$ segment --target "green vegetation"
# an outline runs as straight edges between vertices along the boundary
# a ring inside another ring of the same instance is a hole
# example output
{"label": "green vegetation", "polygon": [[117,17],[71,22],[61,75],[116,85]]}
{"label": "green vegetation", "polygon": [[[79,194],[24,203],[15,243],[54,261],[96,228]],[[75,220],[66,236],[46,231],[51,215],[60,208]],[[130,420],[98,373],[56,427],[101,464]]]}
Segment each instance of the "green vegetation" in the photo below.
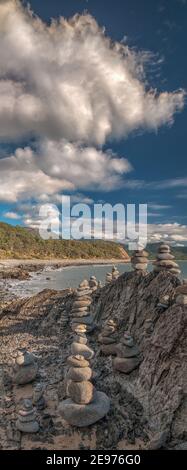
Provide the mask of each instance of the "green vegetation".
{"label": "green vegetation", "polygon": [[110,259],[114,258],[119,259],[128,257],[126,253],[121,246],[113,242],[109,242],[100,240],[96,241],[52,240],[43,240],[35,230],[31,230],[18,226],[12,226],[8,224],[0,222],[0,259],[60,259],[88,259],[97,258]]}

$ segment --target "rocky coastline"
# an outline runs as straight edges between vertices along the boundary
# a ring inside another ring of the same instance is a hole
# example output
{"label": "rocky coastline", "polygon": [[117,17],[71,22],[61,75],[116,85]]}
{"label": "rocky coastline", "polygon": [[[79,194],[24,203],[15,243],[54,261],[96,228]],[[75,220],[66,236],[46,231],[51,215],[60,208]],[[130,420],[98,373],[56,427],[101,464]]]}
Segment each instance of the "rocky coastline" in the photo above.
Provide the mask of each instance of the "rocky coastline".
{"label": "rocky coastline", "polygon": [[[186,362],[185,358],[187,321],[186,305],[176,300],[186,288],[179,289],[181,282],[177,277],[166,270],[148,273],[137,271],[123,274],[92,293],[91,311],[94,319],[95,328],[89,332],[89,347],[95,352],[91,366],[93,371],[92,382],[95,388],[110,397],[110,410],[101,420],[91,426],[81,428],[77,428],[66,422],[59,412],[59,407],[67,397],[66,375],[67,371],[67,359],[71,354],[71,347],[75,333],[72,329],[72,311],[76,296],[75,288],[62,291],[45,290],[30,298],[24,299],[16,299],[7,306],[1,307],[0,314],[1,347],[0,356],[1,406],[0,425],[1,447],[5,449],[81,449],[173,449],[186,448],[187,439],[186,430],[187,393],[186,384]],[[20,400],[30,399],[39,380],[45,390],[45,408],[41,410],[36,409],[36,420],[39,424],[39,430],[34,434],[21,433],[16,427],[17,418],[24,405],[20,405]],[[98,340],[99,335],[103,333],[103,326],[107,323],[104,334],[112,332],[111,325],[116,325],[114,338],[118,345],[117,356],[127,364],[124,340],[131,343],[133,339],[139,359],[135,368],[131,370],[113,368],[113,357],[102,352],[102,346]],[[18,348],[25,348],[37,357],[38,371],[33,384],[18,385],[12,381],[12,365]],[[159,300],[168,297],[165,304]]]}

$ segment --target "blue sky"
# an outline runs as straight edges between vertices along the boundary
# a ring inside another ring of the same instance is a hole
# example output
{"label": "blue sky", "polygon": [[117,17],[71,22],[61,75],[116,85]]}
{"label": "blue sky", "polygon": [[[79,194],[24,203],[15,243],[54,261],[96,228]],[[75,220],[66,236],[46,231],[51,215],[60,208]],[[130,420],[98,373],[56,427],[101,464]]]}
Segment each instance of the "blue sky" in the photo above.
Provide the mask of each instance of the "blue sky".
{"label": "blue sky", "polygon": [[[122,129],[118,135],[117,125],[122,112],[121,108],[113,111],[117,117],[112,130],[105,138],[101,137],[101,128],[96,131],[97,121],[93,121],[93,129],[85,138],[81,129],[73,134],[72,127],[77,128],[70,120],[68,107],[67,121],[59,122],[54,118],[53,122],[33,127],[30,133],[25,123],[29,115],[21,117],[15,132],[12,129],[14,125],[13,117],[5,116],[5,122],[1,136],[0,153],[2,164],[3,185],[0,210],[1,220],[14,224],[19,223],[30,225],[37,217],[37,206],[45,197],[37,196],[37,190],[32,181],[38,181],[38,185],[49,185],[47,202],[55,202],[62,191],[56,177],[55,169],[63,159],[69,144],[75,147],[68,149],[77,161],[83,160],[83,171],[85,162],[91,158],[93,171],[100,172],[102,161],[105,168],[101,172],[101,181],[93,181],[88,173],[88,184],[81,180],[80,185],[76,182],[76,173],[69,178],[65,167],[65,178],[69,183],[62,192],[71,193],[79,199],[89,198],[96,202],[100,200],[112,203],[148,203],[148,220],[153,232],[170,235],[174,233],[173,241],[183,244],[187,235],[187,214],[186,210],[187,194],[186,134],[187,111],[184,92],[178,92],[177,102],[173,103],[173,93],[179,89],[187,90],[187,68],[186,55],[187,33],[187,0],[117,0],[113,1],[105,0],[56,0],[43,2],[36,0],[30,0],[31,9],[42,21],[50,24],[51,18],[62,16],[69,18],[78,13],[82,15],[87,10],[101,27],[105,26],[105,34],[112,40],[129,47],[137,57],[130,55],[129,63],[125,65],[128,74],[132,72],[134,79],[134,60],[136,68],[142,62],[145,74],[135,78],[144,84],[145,91],[156,89],[158,93],[171,93],[163,109],[159,109],[152,102],[151,107],[144,101],[140,125],[129,123],[128,118],[122,116]],[[27,74],[25,62],[19,53],[17,63],[14,67],[12,46],[6,37],[11,66],[6,71],[6,75],[18,85],[27,82]],[[14,191],[15,181],[9,174],[19,175],[24,168],[23,179],[28,177],[28,190],[21,191],[23,183],[20,178],[18,190]],[[83,56],[76,64],[74,75],[75,85],[81,66],[88,74],[88,80],[92,81],[94,74],[86,69]],[[24,19],[16,9],[5,14],[7,22],[15,18],[15,24],[24,25]],[[123,88],[113,90],[110,83],[105,106],[116,96],[116,100],[120,100],[120,93],[123,93]],[[46,177],[36,176],[33,170],[33,157],[35,163],[39,161]],[[94,170],[94,149],[103,153],[102,159]],[[40,67],[39,73],[42,81],[47,83],[49,69]],[[60,140],[58,126],[67,126],[67,132],[63,131],[63,136],[66,140],[66,149]],[[113,164],[110,157],[107,163],[108,149],[117,160],[113,175]],[[0,80],[5,80],[2,57],[0,64]],[[54,168],[51,169],[50,157],[57,155]],[[108,64],[103,60],[103,70],[110,62],[110,46],[108,46]],[[130,100],[125,113],[132,113],[133,105]],[[97,101],[94,110],[98,111],[101,89],[96,97]],[[79,146],[92,152],[91,157],[86,150],[83,158]],[[95,29],[92,33],[92,43],[99,35]],[[115,72],[116,61],[114,57],[114,69],[111,61],[111,74]],[[136,96],[135,84],[129,88],[129,95],[135,91]],[[23,36],[19,41],[25,48],[27,44]],[[26,87],[27,93],[34,82],[35,76],[31,85],[29,81]],[[66,31],[65,42],[70,32],[69,26]],[[73,48],[76,56],[76,36]],[[58,53],[63,53],[63,41]],[[67,42],[63,54],[66,54],[69,42]],[[77,113],[72,103],[72,115]],[[81,23],[79,27],[85,30],[86,25]],[[8,27],[1,34],[8,35]],[[42,47],[45,37],[40,35]],[[39,46],[35,53],[42,54]],[[66,73],[70,73],[71,59],[70,63]],[[103,116],[102,126],[107,125]],[[119,168],[121,158],[123,168]],[[98,66],[101,67],[102,55]],[[115,120],[114,115],[108,121]],[[80,174],[77,168],[77,179]],[[7,189],[8,180],[11,186]],[[98,53],[96,44],[94,51]],[[37,61],[33,61],[33,69]],[[136,108],[136,98],[133,99]],[[63,73],[60,78],[63,82]],[[108,85],[107,80],[103,87]],[[90,49],[86,48],[89,55]],[[46,139],[50,140],[50,146]]]}

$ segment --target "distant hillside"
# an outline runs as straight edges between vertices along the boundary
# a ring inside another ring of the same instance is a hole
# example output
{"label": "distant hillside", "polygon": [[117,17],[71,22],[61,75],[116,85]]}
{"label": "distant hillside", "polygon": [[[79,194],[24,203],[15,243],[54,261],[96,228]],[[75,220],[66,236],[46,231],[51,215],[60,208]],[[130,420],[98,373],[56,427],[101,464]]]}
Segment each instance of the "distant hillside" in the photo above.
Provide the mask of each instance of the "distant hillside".
{"label": "distant hillside", "polygon": [[0,259],[12,259],[10,258],[19,259],[68,259],[92,259],[96,258],[111,259],[124,259],[128,258],[126,251],[119,245],[113,242],[99,240],[95,241],[53,240],[43,240],[36,231],[27,229],[23,227],[17,226],[15,227],[5,223],[0,222]]}

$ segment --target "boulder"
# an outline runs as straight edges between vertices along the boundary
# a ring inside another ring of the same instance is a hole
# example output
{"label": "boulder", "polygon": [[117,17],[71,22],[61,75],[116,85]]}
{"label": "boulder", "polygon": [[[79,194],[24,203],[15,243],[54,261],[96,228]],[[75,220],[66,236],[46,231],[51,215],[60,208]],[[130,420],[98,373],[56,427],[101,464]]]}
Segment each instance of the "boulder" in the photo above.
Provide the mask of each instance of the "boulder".
{"label": "boulder", "polygon": [[96,422],[104,417],[108,413],[110,406],[110,401],[108,397],[105,393],[101,392],[96,392],[94,395],[94,400],[87,405],[82,405],[74,403],[70,398],[67,399],[62,402],[59,408],[59,412],[66,421],[70,424],[74,426],[81,427],[85,427],[90,425]]}

